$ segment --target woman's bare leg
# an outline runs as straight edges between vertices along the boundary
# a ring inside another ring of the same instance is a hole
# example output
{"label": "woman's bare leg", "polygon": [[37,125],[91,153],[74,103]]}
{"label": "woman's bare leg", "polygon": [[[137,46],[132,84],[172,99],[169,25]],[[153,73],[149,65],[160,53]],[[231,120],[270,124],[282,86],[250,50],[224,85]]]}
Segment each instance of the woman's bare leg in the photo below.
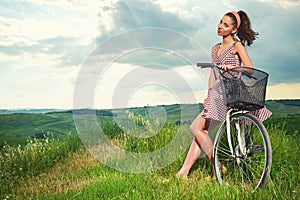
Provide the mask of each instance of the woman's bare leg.
{"label": "woman's bare leg", "polygon": [[183,165],[179,171],[178,170],[177,176],[179,176],[186,177],[188,174],[191,168],[195,162],[199,157],[201,152],[201,150],[203,150],[211,161],[212,162],[213,162],[212,155],[213,146],[212,141],[208,133],[207,128],[207,120],[202,116],[201,112],[194,121],[190,127],[191,132],[192,132],[195,137],[191,145],[188,153]]}
{"label": "woman's bare leg", "polygon": [[183,178],[187,177],[188,174],[191,168],[195,162],[199,157],[201,152],[201,150],[195,139],[194,139],[191,145],[185,160],[183,165],[179,171],[177,172],[176,176],[179,177],[183,177]]}
{"label": "woman's bare leg", "polygon": [[193,133],[195,136],[196,140],[200,147],[205,153],[211,162],[213,163],[212,153],[213,151],[213,144],[208,132],[209,131],[203,130],[198,130]]}
{"label": "woman's bare leg", "polygon": [[210,121],[204,118],[202,113],[196,118],[190,127],[190,130],[195,137],[197,143],[200,147],[202,151],[203,150],[210,160],[212,160],[212,156],[213,144],[211,139],[209,135],[208,128],[209,130]]}

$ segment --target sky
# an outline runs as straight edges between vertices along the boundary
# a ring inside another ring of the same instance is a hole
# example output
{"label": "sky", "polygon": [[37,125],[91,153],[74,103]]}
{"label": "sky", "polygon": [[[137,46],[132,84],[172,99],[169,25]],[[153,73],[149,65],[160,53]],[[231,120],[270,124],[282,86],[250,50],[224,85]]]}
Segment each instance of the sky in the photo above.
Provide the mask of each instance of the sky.
{"label": "sky", "polygon": [[0,5],[0,94],[0,109],[31,108],[50,108],[67,109],[75,107],[92,107],[103,108],[169,104],[202,102],[206,95],[207,87],[208,71],[194,67],[196,62],[208,62],[212,45],[222,41],[216,33],[218,22],[226,12],[233,10],[245,10],[250,17],[253,29],[259,33],[259,37],[251,47],[246,47],[255,67],[269,73],[266,99],[300,99],[300,69],[299,65],[300,39],[300,0],[217,0],[213,1],[203,0],[184,0],[178,1],[158,0],[22,0],[1,0]]}

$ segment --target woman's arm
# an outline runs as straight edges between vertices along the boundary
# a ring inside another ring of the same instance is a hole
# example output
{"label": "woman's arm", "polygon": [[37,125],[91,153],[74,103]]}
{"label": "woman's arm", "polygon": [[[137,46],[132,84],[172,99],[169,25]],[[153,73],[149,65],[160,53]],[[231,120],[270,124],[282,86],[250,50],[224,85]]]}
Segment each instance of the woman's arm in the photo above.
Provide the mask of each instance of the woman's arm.
{"label": "woman's arm", "polygon": [[253,64],[251,60],[245,47],[246,46],[243,46],[241,42],[237,42],[235,45],[233,50],[240,58],[242,60],[243,66],[253,68]]}
{"label": "woman's arm", "polygon": [[[214,74],[213,69],[211,69],[209,77],[208,85],[208,89],[211,89],[213,86],[215,81],[215,77]],[[211,60],[213,60],[213,54],[215,46],[213,46],[211,52]]]}

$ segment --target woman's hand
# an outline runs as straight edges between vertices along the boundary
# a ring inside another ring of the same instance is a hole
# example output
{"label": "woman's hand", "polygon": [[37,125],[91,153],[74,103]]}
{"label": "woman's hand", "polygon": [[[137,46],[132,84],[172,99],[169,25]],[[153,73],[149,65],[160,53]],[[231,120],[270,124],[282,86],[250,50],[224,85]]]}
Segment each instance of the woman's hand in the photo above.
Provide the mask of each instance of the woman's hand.
{"label": "woman's hand", "polygon": [[232,69],[236,66],[226,65],[220,65],[221,69],[226,70],[224,71]]}

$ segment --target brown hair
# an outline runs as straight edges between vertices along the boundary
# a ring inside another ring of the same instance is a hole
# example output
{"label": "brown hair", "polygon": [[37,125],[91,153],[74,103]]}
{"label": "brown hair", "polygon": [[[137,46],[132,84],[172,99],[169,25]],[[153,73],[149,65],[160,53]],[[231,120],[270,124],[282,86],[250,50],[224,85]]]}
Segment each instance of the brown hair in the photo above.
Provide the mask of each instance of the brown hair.
{"label": "brown hair", "polygon": [[[245,45],[250,46],[257,37],[258,36],[258,32],[253,31],[251,27],[251,23],[249,18],[247,14],[243,11],[238,11],[239,17],[240,15],[241,22],[240,26],[237,31],[237,35],[242,44],[245,46]],[[237,20],[233,13],[230,12],[225,15],[231,17],[234,22],[234,26],[237,27]]]}

